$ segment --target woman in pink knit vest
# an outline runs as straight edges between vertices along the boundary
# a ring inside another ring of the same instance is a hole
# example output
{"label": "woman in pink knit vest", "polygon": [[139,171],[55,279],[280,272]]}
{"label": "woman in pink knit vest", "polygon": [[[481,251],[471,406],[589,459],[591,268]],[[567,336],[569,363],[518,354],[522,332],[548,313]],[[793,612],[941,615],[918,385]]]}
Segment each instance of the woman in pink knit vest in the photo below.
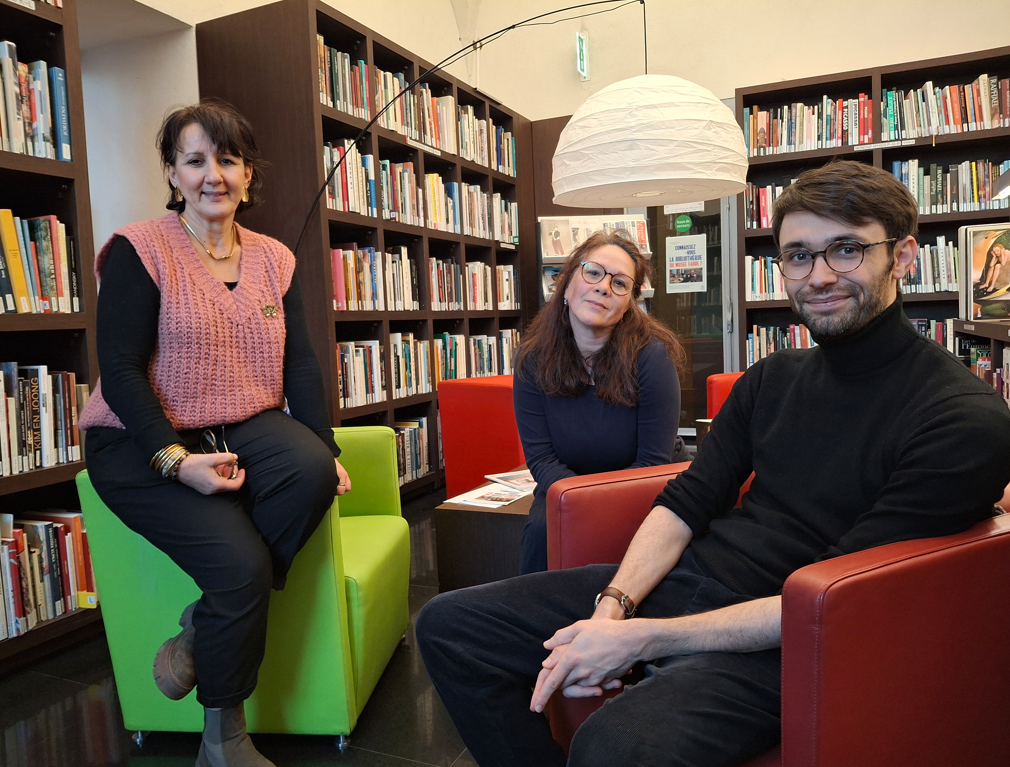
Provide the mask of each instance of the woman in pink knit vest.
{"label": "woman in pink knit vest", "polygon": [[154,659],[156,685],[171,699],[181,699],[195,687],[206,718],[197,766],[270,765],[246,735],[243,703],[253,692],[264,653],[270,588],[282,588],[293,559],[323,517],[335,496],[351,490],[328,419],[320,367],[311,346],[292,253],[279,242],[236,225],[235,214],[256,203],[262,163],[248,122],[226,103],[208,100],[172,112],[163,123],[158,143],[170,187],[169,215],[129,225],[117,231],[96,256],[96,272],[101,283],[97,313],[97,343],[102,380],[81,416],[81,427],[87,429],[86,461],[96,492],[116,515],[172,558],[200,587],[203,594],[180,618],[181,633],[165,642]]}

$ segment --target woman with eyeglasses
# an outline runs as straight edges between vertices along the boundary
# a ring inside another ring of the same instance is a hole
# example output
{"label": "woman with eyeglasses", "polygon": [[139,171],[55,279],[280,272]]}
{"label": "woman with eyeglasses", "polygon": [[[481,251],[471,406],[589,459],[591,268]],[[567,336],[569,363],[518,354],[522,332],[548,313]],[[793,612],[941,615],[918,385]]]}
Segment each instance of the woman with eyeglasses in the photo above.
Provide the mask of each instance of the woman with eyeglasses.
{"label": "woman with eyeglasses", "polygon": [[547,570],[546,497],[551,484],[565,477],[690,460],[682,439],[677,435],[680,416],[680,388],[677,370],[684,362],[683,347],[675,334],[637,305],[642,286],[651,272],[651,263],[622,232],[596,233],[587,238],[568,258],[556,280],[556,293],[533,320],[524,337],[517,358],[514,385],[515,414],[526,462],[537,484],[522,543],[521,572],[527,573]]}
{"label": "woman with eyeglasses", "polygon": [[126,525],[163,551],[196,582],[203,594],[180,617],[181,633],[165,641],[154,657],[154,682],[167,697],[178,701],[195,688],[206,717],[197,766],[272,765],[254,747],[246,732],[243,703],[253,692],[265,650],[270,590],[282,588],[293,560],[337,496],[352,489],[329,422],[319,364],[311,345],[292,252],[280,243],[235,224],[235,214],[257,203],[263,165],[249,123],[226,103],[205,100],[167,115],[157,141],[169,186],[168,215],[119,229],[97,255],[95,267],[101,286],[97,310],[97,345],[102,378],[81,416],[89,475],[100,498]]}

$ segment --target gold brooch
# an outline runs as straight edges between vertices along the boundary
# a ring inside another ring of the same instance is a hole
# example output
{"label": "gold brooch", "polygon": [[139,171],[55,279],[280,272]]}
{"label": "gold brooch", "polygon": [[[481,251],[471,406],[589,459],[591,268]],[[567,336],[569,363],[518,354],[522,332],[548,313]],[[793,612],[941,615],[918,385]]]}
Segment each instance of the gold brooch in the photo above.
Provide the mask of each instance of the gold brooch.
{"label": "gold brooch", "polygon": [[265,317],[270,318],[275,318],[279,316],[279,312],[277,306],[270,304],[262,306],[262,310]]}

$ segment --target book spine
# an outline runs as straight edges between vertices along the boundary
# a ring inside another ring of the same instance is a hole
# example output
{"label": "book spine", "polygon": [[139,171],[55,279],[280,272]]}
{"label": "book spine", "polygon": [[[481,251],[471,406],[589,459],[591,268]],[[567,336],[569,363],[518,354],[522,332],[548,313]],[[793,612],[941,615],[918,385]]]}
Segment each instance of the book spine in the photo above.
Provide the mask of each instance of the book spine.
{"label": "book spine", "polygon": [[54,132],[53,136],[56,152],[56,159],[67,162],[72,161],[71,143],[68,100],[66,86],[66,77],[65,72],[61,67],[49,67],[49,72],[51,91]]}

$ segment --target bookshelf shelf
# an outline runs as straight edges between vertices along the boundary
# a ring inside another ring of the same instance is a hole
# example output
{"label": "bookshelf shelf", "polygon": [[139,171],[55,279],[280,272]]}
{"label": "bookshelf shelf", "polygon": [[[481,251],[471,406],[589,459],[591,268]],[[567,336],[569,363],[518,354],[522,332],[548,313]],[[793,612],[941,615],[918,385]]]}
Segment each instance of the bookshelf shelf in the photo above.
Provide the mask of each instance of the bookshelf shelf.
{"label": "bookshelf shelf", "polygon": [[[39,623],[31,630],[20,636],[10,638],[0,641],[0,676],[19,670],[24,663],[103,632],[101,606],[93,609],[80,608],[57,618]],[[18,663],[11,663],[7,661],[17,658]]]}
{"label": "bookshelf shelf", "polygon": [[84,330],[91,327],[91,320],[87,313],[83,312],[75,313],[49,314],[8,314],[0,315],[0,333],[11,331],[67,330]]}
{"label": "bookshelf shelf", "polygon": [[57,483],[73,481],[77,474],[85,468],[83,461],[77,461],[48,468],[38,469],[0,478],[0,496],[38,488],[43,488]]}
{"label": "bookshelf shelf", "polygon": [[1006,344],[1010,343],[1010,321],[977,320],[970,322],[959,320],[954,320],[954,332],[1002,342]]}
{"label": "bookshelf shelf", "polygon": [[[937,88],[970,83],[986,71],[1005,75],[1010,69],[1010,46],[1001,48],[896,65],[743,88],[736,90],[736,115],[743,125],[744,108],[757,107],[763,110],[797,102],[809,105],[820,103],[821,97],[854,98],[859,92],[868,94],[872,143],[751,157],[748,181],[758,186],[778,185],[806,169],[817,167],[835,157],[863,162],[891,171],[893,162],[915,159],[926,168],[932,163],[943,167],[983,159],[996,163],[1010,158],[1010,126],[885,142],[881,123],[887,88],[918,89],[929,79]],[[997,208],[989,210],[923,215],[919,215],[919,244],[932,245],[942,235],[948,243],[956,243],[959,225],[1007,220],[1010,210]],[[783,327],[797,321],[788,301],[742,301],[741,326],[738,350],[741,370],[748,365],[747,336],[753,325]],[[742,195],[738,211],[737,239],[739,294],[744,297],[749,276],[745,267],[745,256],[764,257],[775,255],[771,229],[747,229],[746,197]],[[952,291],[935,293],[904,293],[907,314],[912,305],[935,321],[954,318],[958,311],[958,293]]]}
{"label": "bookshelf shelf", "polygon": [[9,10],[23,15],[15,18],[34,17],[38,19],[54,23],[56,25],[63,26],[65,9],[60,9],[39,1],[35,2],[35,8],[31,9],[10,0],[0,0],[0,14],[4,14]]}
{"label": "bookshelf shelf", "polygon": [[0,171],[15,171],[72,180],[76,178],[75,162],[65,162],[42,157],[37,157],[6,151],[0,151]]}

